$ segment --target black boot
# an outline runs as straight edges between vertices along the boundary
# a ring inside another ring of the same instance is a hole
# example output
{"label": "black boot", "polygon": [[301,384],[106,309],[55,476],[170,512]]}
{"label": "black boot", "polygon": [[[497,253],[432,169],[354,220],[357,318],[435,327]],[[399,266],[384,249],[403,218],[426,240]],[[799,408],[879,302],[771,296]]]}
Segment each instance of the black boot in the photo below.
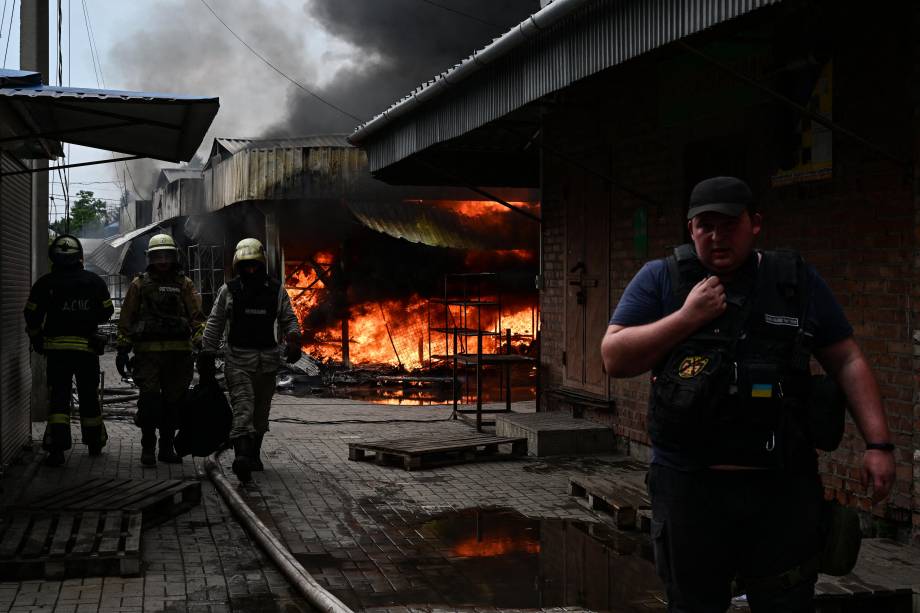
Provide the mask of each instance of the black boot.
{"label": "black boot", "polygon": [[159,452],[158,457],[159,461],[166,463],[178,464],[182,463],[182,459],[175,452],[173,444],[174,440],[174,433],[172,429],[160,430]]}
{"label": "black boot", "polygon": [[247,436],[233,439],[235,458],[232,465],[232,470],[236,475],[241,483],[248,483],[252,480],[251,471],[251,463],[253,440]]}
{"label": "black boot", "polygon": [[156,442],[157,440],[155,428],[143,428],[141,442],[142,446],[141,459],[141,464],[148,467],[155,466],[156,464]]}
{"label": "black boot", "polygon": [[253,451],[251,459],[251,471],[264,471],[264,467],[260,457],[262,444],[264,437],[264,433],[258,433],[253,436]]}
{"label": "black boot", "polygon": [[58,449],[52,449],[54,450],[49,450],[48,455],[44,459],[42,463],[46,466],[53,467],[61,466],[65,463],[65,459],[64,452]]}

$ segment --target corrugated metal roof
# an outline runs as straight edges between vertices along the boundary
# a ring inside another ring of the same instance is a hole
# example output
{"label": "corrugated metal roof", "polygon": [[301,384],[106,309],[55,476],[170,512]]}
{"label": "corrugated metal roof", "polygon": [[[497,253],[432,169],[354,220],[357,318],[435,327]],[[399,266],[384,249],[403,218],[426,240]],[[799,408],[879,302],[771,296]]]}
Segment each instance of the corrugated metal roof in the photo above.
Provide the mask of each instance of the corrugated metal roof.
{"label": "corrugated metal roof", "polygon": [[354,131],[349,140],[367,150],[370,170],[374,172],[435,144],[454,138],[497,119],[538,99],[582,79],[664,45],[768,5],[777,4],[779,0],[555,0],[488,46],[418,88]]}
{"label": "corrugated metal roof", "polygon": [[348,134],[324,134],[299,137],[270,139],[262,138],[215,138],[214,144],[212,148],[212,156],[218,146],[231,155],[244,150],[257,149],[293,148],[333,147],[354,147],[347,139]]}
{"label": "corrugated metal roof", "polygon": [[[171,220],[163,220],[154,222],[143,227],[113,238],[106,242],[113,247],[118,247],[129,242],[133,239],[146,233],[156,230],[160,226],[168,223]],[[169,229],[164,229],[162,232],[169,233]]]}
{"label": "corrugated metal roof", "polygon": [[160,185],[168,184],[181,179],[202,179],[202,169],[169,168],[161,169],[161,180],[157,182]]}
{"label": "corrugated metal roof", "polygon": [[114,248],[109,241],[105,241],[86,255],[84,259],[85,266],[89,269],[95,269],[98,273],[107,275],[120,274],[125,256],[130,248],[131,242],[127,241]]}
{"label": "corrugated metal roof", "polygon": [[485,250],[491,246],[485,237],[477,236],[473,229],[460,223],[458,217],[441,210],[430,207],[424,207],[399,201],[392,202],[350,201],[346,204],[360,223],[370,229],[400,239],[436,247]]}

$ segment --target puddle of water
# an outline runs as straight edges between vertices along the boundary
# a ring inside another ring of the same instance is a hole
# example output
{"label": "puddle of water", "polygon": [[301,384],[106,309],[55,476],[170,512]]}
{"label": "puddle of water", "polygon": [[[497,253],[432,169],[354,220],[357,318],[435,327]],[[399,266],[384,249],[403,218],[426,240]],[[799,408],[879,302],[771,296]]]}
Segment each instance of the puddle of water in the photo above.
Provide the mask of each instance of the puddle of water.
{"label": "puddle of water", "polygon": [[433,518],[419,529],[420,534],[435,536],[444,546],[444,550],[457,574],[464,576],[473,590],[468,592],[469,604],[533,608],[579,606],[598,611],[648,611],[647,604],[662,587],[655,573],[651,549],[644,535],[623,533],[601,525],[567,520],[528,519],[516,512],[500,510],[469,510]]}
{"label": "puddle of water", "polygon": [[[357,607],[428,605],[442,607],[550,608],[555,607],[585,607],[595,611],[632,612],[662,610],[663,587],[655,573],[650,544],[646,535],[616,531],[603,525],[566,520],[528,518],[514,511],[503,509],[469,509],[449,512],[427,518],[414,527],[419,545],[399,556],[388,554],[390,569],[383,574],[405,582],[405,587],[383,592],[367,590],[353,584],[350,589],[333,592],[349,604]],[[318,555],[314,560],[305,555],[301,561],[310,572],[328,572],[331,565],[347,564],[347,559]]]}

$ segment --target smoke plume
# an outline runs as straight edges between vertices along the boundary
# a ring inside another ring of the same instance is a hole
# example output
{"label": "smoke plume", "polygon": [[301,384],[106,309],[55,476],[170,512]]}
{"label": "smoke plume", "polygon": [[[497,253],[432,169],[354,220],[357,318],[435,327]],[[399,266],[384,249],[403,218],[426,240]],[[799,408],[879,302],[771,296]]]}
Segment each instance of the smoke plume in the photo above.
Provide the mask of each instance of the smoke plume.
{"label": "smoke plume", "polygon": [[[425,0],[350,0],[310,0],[304,4],[304,11],[311,14],[326,31],[356,47],[360,60],[341,66],[326,86],[318,93],[364,121],[375,115],[422,83],[451,67],[539,9],[538,0],[440,0],[430,3]],[[352,130],[356,124],[354,120],[324,105],[300,90],[294,88],[288,96],[286,117],[268,130],[270,134],[277,136]]]}

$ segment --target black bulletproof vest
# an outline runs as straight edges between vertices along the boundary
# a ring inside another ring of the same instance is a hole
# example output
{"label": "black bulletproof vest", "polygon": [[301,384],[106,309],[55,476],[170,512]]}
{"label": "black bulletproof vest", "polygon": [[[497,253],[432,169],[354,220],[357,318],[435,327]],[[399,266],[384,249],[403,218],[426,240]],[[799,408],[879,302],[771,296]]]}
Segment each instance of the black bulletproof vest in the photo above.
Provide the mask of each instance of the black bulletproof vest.
{"label": "black bulletproof vest", "polygon": [[184,275],[176,271],[164,275],[160,275],[149,272],[144,273],[140,281],[140,311],[134,334],[135,340],[146,341],[185,340],[191,337],[192,331],[183,296]]}
{"label": "black bulletproof vest", "polygon": [[[785,251],[762,251],[759,265],[754,254],[726,288],[728,310],[677,346],[655,370],[649,407],[649,428],[652,441],[659,448],[684,453],[702,463],[773,467],[783,466],[785,426],[791,407],[800,407],[809,391],[810,334],[804,318],[809,300],[805,264],[796,253]],[[683,245],[669,259],[673,307],[680,308],[694,285],[709,274],[696,257],[691,245]]]}
{"label": "black bulletproof vest", "polygon": [[278,314],[280,285],[277,281],[267,278],[259,283],[245,284],[237,277],[228,282],[228,286],[233,298],[233,305],[228,338],[230,346],[251,349],[269,349],[277,347],[274,326]]}

